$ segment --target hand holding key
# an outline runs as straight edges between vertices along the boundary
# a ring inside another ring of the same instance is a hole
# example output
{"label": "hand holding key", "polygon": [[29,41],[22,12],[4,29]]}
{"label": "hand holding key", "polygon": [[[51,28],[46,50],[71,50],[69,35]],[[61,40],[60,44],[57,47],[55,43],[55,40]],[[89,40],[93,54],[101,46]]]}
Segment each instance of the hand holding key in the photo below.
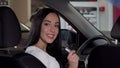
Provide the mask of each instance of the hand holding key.
{"label": "hand holding key", "polygon": [[69,64],[69,68],[78,68],[79,60],[80,59],[78,55],[77,55],[75,50],[70,50],[69,48],[65,48],[66,51],[69,52],[67,59],[68,59]]}

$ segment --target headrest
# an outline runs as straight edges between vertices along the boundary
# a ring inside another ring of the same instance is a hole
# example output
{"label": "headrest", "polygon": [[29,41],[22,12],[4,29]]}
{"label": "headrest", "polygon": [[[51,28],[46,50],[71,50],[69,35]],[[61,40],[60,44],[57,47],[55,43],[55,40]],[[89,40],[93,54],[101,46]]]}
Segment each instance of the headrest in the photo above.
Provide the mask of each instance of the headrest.
{"label": "headrest", "polygon": [[114,24],[111,31],[111,37],[115,39],[120,39],[120,30],[119,32],[120,28],[120,15]]}
{"label": "headrest", "polygon": [[21,36],[21,34],[20,23],[19,23],[17,18],[15,14],[11,8],[7,7],[0,7],[0,36],[2,36],[2,38],[0,37],[2,40],[2,44],[0,44],[0,47],[4,48],[7,47],[11,47],[16,45],[20,42]]}

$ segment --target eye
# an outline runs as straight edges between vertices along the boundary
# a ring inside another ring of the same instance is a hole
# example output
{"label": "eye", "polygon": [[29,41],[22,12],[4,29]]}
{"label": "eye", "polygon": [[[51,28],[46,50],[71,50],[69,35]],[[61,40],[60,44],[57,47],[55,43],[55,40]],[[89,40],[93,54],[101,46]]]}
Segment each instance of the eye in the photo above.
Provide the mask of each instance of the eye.
{"label": "eye", "polygon": [[59,24],[56,24],[55,27],[58,28],[59,28]]}
{"label": "eye", "polygon": [[59,28],[59,23],[56,23],[55,26],[57,28]]}
{"label": "eye", "polygon": [[45,22],[44,25],[46,26],[51,25],[49,23]]}
{"label": "eye", "polygon": [[46,27],[47,26],[51,24],[50,23],[48,20],[44,20],[43,23]]}

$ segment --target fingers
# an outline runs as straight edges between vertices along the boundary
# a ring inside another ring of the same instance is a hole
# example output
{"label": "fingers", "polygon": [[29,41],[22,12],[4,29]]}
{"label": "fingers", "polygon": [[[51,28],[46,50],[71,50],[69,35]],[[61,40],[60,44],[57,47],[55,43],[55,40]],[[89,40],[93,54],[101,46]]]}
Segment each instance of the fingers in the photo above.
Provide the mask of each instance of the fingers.
{"label": "fingers", "polygon": [[67,57],[69,64],[69,68],[78,68],[79,59],[80,59],[78,55],[76,54],[75,50],[71,50],[69,53],[68,57]]}
{"label": "fingers", "polygon": [[68,58],[68,61],[73,62],[78,62],[79,60],[79,56],[76,54],[75,50],[74,50],[70,51],[70,52],[67,58]]}

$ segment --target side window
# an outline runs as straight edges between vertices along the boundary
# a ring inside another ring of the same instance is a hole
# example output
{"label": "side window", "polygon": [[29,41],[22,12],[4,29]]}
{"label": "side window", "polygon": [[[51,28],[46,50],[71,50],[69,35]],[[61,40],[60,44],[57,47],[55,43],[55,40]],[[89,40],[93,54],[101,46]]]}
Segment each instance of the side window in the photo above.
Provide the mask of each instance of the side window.
{"label": "side window", "polygon": [[73,26],[69,24],[66,20],[61,17],[60,16],[61,28],[61,36],[62,42],[63,46],[62,44],[63,48],[67,47],[71,49],[77,50],[80,46],[86,39],[84,35],[79,31],[77,30],[73,27],[71,27]]}

